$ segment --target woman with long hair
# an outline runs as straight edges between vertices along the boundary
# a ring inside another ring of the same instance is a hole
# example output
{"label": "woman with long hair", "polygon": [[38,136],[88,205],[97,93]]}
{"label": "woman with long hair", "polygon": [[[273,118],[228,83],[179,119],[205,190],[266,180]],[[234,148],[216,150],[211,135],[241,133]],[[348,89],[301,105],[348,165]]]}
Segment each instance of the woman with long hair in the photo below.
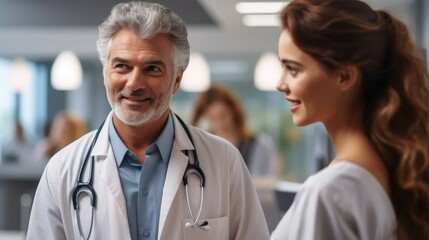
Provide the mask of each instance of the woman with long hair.
{"label": "woman with long hair", "polygon": [[36,148],[35,153],[36,159],[39,161],[47,161],[54,155],[63,148],[72,142],[76,140],[85,134],[87,130],[84,120],[77,114],[73,112],[64,110],[59,112],[56,114],[48,135],[44,140],[40,142]]}
{"label": "woman with long hair", "polygon": [[283,74],[277,86],[278,90],[284,93],[296,125],[303,126],[322,121],[335,145],[336,155],[329,166],[307,179],[298,193],[291,207],[272,234],[273,239],[429,239],[429,108],[428,71],[420,53],[413,43],[406,25],[385,11],[373,9],[364,2],[356,0],[293,0],[281,12],[282,30],[279,41],[279,58],[283,67]]}
{"label": "woman with long hair", "polygon": [[[272,140],[266,136],[258,135],[250,130],[247,125],[246,116],[243,106],[239,100],[232,91],[225,86],[217,84],[212,86],[204,92],[199,95],[196,102],[191,122],[191,124],[202,127],[214,134],[227,140],[237,147],[241,154],[253,178],[254,177],[275,177],[275,167],[277,154],[276,149]],[[209,126],[203,126],[205,122]]]}

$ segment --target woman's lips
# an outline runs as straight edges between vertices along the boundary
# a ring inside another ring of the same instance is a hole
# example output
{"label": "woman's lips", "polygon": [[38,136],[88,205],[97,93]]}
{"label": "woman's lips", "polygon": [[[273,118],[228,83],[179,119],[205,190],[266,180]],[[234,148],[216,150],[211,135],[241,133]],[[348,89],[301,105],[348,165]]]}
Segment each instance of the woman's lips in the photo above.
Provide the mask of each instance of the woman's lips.
{"label": "woman's lips", "polygon": [[299,108],[301,104],[301,101],[288,98],[285,99],[290,103],[289,109],[292,113],[296,112]]}

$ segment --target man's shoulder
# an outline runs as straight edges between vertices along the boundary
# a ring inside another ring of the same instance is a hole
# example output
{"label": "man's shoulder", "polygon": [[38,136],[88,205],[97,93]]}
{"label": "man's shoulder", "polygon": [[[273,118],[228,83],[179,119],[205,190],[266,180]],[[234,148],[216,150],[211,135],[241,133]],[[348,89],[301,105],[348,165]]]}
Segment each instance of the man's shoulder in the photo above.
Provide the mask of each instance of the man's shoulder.
{"label": "man's shoulder", "polygon": [[230,142],[223,138],[213,134],[205,130],[198,127],[187,125],[190,130],[195,142],[208,142],[211,144],[215,144],[212,146],[219,146],[230,147],[235,148],[233,144],[230,143]]}
{"label": "man's shoulder", "polygon": [[189,126],[189,128],[193,138],[195,147],[197,150],[197,152],[203,152],[208,156],[213,157],[217,159],[216,161],[221,161],[217,158],[219,158],[221,155],[224,160],[228,159],[232,161],[232,159],[237,160],[241,158],[240,152],[234,145],[224,138],[220,137],[200,128],[192,126]]}

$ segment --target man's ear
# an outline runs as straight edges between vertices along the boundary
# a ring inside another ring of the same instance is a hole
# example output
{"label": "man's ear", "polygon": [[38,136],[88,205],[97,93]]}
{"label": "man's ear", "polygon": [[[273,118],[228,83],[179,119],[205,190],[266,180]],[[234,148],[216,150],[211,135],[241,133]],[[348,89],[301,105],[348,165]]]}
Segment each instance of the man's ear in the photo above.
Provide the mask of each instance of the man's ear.
{"label": "man's ear", "polygon": [[174,84],[173,95],[178,91],[183,75],[184,70],[181,67],[178,71],[177,75],[174,80]]}
{"label": "man's ear", "polygon": [[359,81],[360,77],[360,72],[358,68],[353,65],[349,65],[344,67],[339,71],[339,81],[338,79],[339,89],[342,91],[346,91],[356,86]]}

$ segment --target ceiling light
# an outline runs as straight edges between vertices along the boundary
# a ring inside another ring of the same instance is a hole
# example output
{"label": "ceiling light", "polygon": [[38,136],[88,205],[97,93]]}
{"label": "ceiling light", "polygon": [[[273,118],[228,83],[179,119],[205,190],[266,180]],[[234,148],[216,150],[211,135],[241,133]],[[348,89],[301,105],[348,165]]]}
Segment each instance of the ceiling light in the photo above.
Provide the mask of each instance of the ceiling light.
{"label": "ceiling light", "polygon": [[182,80],[180,85],[182,90],[188,92],[201,92],[206,90],[209,88],[211,80],[210,77],[210,71],[209,66],[206,60],[202,54],[193,51],[190,55],[190,59],[189,64],[187,68],[183,74]]}
{"label": "ceiling light", "polygon": [[265,52],[259,59],[257,63],[255,68],[254,79],[254,83],[257,89],[265,91],[276,91],[276,85],[281,76],[282,70],[280,62],[276,54],[272,52]]}
{"label": "ceiling light", "polygon": [[279,13],[282,8],[286,6],[287,2],[238,2],[235,7],[236,11],[243,14],[266,13]]}
{"label": "ceiling light", "polygon": [[26,90],[29,86],[31,82],[32,78],[32,71],[30,66],[28,62],[23,58],[18,58],[12,63],[10,71],[10,85],[12,89],[16,92],[22,92]]}
{"label": "ceiling light", "polygon": [[258,26],[280,26],[280,20],[277,14],[271,14],[269,15],[247,15],[243,16],[243,23],[244,25],[253,27]]}
{"label": "ceiling light", "polygon": [[82,80],[82,67],[80,62],[77,56],[73,52],[69,51],[62,51],[56,58],[53,64],[51,71],[51,83],[54,89],[59,90],[74,90],[80,87]]}

